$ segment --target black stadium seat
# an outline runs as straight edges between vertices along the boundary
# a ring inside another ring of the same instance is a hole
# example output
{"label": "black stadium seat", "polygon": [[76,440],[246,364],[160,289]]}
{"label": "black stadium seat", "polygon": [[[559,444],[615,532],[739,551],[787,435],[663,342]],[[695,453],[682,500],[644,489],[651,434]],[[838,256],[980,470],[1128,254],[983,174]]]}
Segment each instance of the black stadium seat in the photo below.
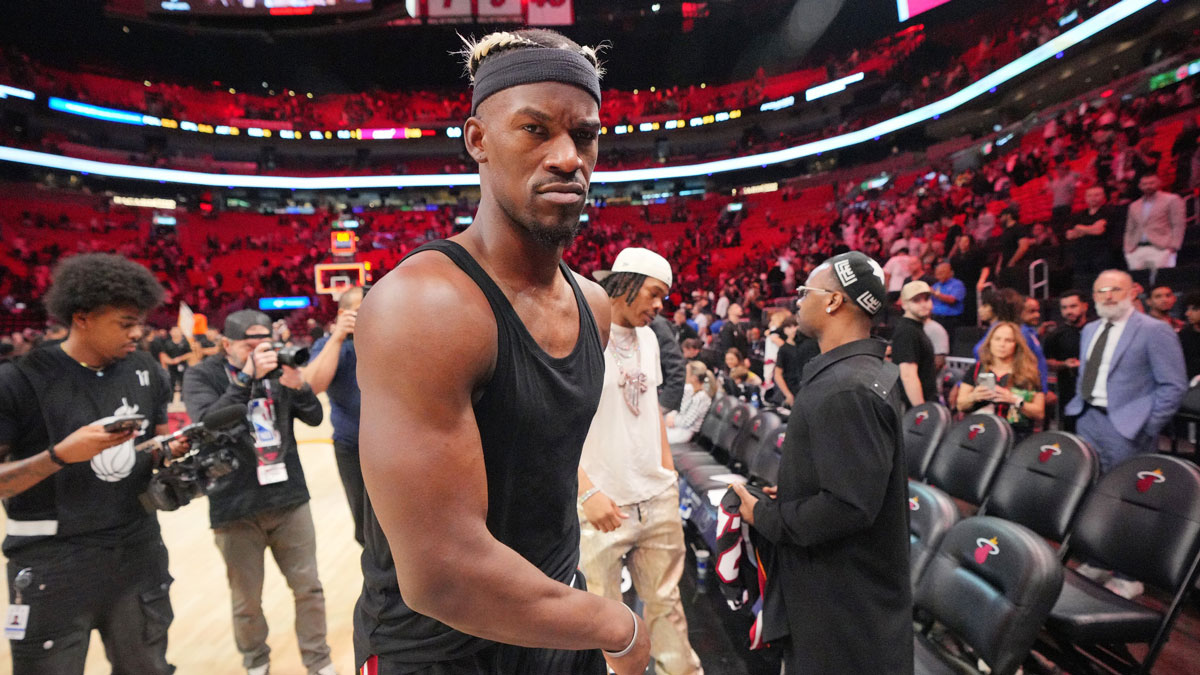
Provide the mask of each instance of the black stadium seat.
{"label": "black stadium seat", "polygon": [[1002,419],[992,414],[973,414],[954,425],[946,432],[925,473],[924,481],[937,487],[954,497],[974,505],[981,504],[995,475],[1012,446],[1013,437],[1011,427]]}
{"label": "black stadium seat", "polygon": [[712,448],[708,451],[695,451],[683,453],[674,456],[676,469],[681,476],[686,476],[689,471],[704,466],[723,466],[731,459],[733,446],[744,425],[754,416],[754,408],[729,396],[732,407],[726,408],[726,419],[717,431]]}
{"label": "black stadium seat", "polygon": [[1098,474],[1099,462],[1095,450],[1079,437],[1065,432],[1049,431],[1035,434],[1017,445],[1004,462],[979,513],[1000,517],[1022,524],[1048,539],[1061,544],[1066,539],[1074,516]]}
{"label": "black stadium seat", "polygon": [[738,399],[726,395],[717,397],[711,406],[702,424],[701,428],[692,441],[671,446],[672,455],[678,469],[681,461],[690,465],[712,461],[711,449],[715,443],[716,439],[722,434],[734,409],[738,404]]}
{"label": "black stadium seat", "polygon": [[730,461],[727,465],[703,465],[692,467],[680,473],[697,492],[704,493],[708,490],[727,485],[728,481],[713,480],[713,476],[732,473],[748,474],[748,468],[767,442],[774,439],[774,432],[784,425],[783,419],[778,413],[769,410],[761,412],[745,423],[732,445]]}
{"label": "black stadium seat", "polygon": [[[1071,569],[1067,571],[1062,593],[1047,620],[1046,629],[1065,667],[1086,658],[1097,661],[1118,672],[1149,673],[1163,647],[1200,563],[1200,469],[1190,462],[1168,455],[1144,454],[1125,461],[1103,476],[1089,493],[1074,523],[1068,555],[1120,573],[1170,594],[1171,600],[1162,611],[1117,595]],[[1148,652],[1140,662],[1124,646],[1131,643],[1148,643]]]}
{"label": "black stadium seat", "polygon": [[904,438],[909,477],[917,480],[921,480],[930,461],[951,421],[950,411],[938,402],[928,402],[912,408],[905,413],[903,420]]}
{"label": "black stadium seat", "polygon": [[781,459],[781,452],[786,434],[786,425],[778,428],[766,438],[763,445],[749,468],[750,483],[761,486],[775,486],[778,479],[778,471]]}
{"label": "black stadium seat", "polygon": [[[989,665],[991,675],[1010,675],[1016,672],[1028,655],[1040,628],[1063,585],[1063,568],[1051,547],[1035,533],[1021,525],[990,516],[977,516],[960,521],[946,533],[916,586],[913,603],[922,614],[927,614],[947,629],[957,649],[947,650],[940,641],[921,635],[915,638],[915,674],[977,672],[975,657]],[[967,650],[973,656],[968,662],[960,655]]]}
{"label": "black stadium seat", "polygon": [[944,535],[959,519],[960,515],[952,499],[940,490],[925,484],[910,480],[908,484],[909,500],[910,558],[911,578],[914,586],[931,558]]}

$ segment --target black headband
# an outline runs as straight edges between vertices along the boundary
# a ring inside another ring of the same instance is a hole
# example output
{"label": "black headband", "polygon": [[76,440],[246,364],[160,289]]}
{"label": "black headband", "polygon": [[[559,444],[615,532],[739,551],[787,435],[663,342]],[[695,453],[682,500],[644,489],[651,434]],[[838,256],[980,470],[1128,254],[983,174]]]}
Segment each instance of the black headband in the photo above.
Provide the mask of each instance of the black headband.
{"label": "black headband", "polygon": [[600,106],[601,94],[599,79],[595,66],[583,55],[572,50],[560,48],[523,48],[501,53],[485,60],[475,73],[472,106],[472,116],[476,113],[478,107],[485,99],[498,92],[518,85],[542,82],[559,82],[576,86],[590,94]]}

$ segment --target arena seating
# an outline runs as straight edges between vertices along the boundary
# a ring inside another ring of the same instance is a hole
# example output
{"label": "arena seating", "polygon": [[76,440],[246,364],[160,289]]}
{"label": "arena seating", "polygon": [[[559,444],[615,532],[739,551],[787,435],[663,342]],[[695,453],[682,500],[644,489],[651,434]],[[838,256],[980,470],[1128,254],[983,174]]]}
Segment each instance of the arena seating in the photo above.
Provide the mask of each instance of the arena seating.
{"label": "arena seating", "polygon": [[937,402],[927,402],[909,409],[903,419],[906,457],[908,464],[908,477],[917,480],[921,480],[952,419],[949,409]]}
{"label": "arena seating", "polygon": [[978,661],[982,660],[993,675],[1011,675],[1017,672],[1028,655],[1042,625],[1063,586],[1063,569],[1054,552],[1041,537],[1019,524],[988,516],[976,516],[957,523],[947,532],[915,586],[914,603],[919,615],[927,615],[950,633],[946,639],[959,647],[953,651],[942,647],[942,640],[925,633],[915,637],[915,672],[922,675],[981,672]]}
{"label": "arena seating", "polygon": [[943,537],[960,519],[960,514],[952,498],[933,486],[911,480],[908,482],[909,504],[910,556],[910,574],[914,587],[927,565],[934,555]]}
{"label": "arena seating", "polygon": [[1094,449],[1078,436],[1063,431],[1047,431],[1032,435],[1017,445],[1006,458],[979,512],[1022,524],[1053,542],[1064,544],[1076,512],[1099,473],[1099,459]]}
{"label": "arena seating", "polygon": [[[1073,570],[1067,570],[1063,589],[1045,625],[1067,668],[1083,670],[1091,659],[1119,672],[1149,673],[1163,647],[1200,566],[1200,471],[1192,462],[1173,456],[1149,454],[1136,456],[1111,469],[1089,492],[1071,531],[1068,555],[1110,569],[1165,592],[1171,600],[1161,610],[1122,598]],[[1149,645],[1145,656],[1139,660],[1124,646],[1135,642]]]}
{"label": "arena seating", "polygon": [[948,429],[928,465],[924,478],[926,482],[937,487],[953,497],[973,506],[982,504],[995,477],[1012,446],[1013,440],[1012,429],[1005,420],[992,414],[977,413],[968,416]]}

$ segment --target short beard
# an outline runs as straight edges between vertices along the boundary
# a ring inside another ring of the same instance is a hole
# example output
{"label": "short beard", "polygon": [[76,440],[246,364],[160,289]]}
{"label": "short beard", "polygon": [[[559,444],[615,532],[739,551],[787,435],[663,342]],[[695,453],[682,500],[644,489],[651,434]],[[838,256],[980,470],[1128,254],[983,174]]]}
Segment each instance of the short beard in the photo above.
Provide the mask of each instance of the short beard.
{"label": "short beard", "polygon": [[545,227],[539,224],[529,223],[523,223],[522,227],[540,244],[549,248],[566,247],[573,243],[579,232],[580,224],[577,217],[574,222],[569,224],[561,224],[557,227]]}
{"label": "short beard", "polygon": [[565,223],[560,222],[557,226],[544,226],[539,223],[531,221],[522,221],[501,202],[500,206],[512,222],[516,223],[538,243],[550,249],[569,246],[578,235],[580,228],[579,213],[573,219]]}
{"label": "short beard", "polygon": [[1133,304],[1131,299],[1127,299],[1117,303],[1113,306],[1098,303],[1096,307],[1096,313],[1100,318],[1108,320],[1114,320],[1126,315],[1132,309]]}

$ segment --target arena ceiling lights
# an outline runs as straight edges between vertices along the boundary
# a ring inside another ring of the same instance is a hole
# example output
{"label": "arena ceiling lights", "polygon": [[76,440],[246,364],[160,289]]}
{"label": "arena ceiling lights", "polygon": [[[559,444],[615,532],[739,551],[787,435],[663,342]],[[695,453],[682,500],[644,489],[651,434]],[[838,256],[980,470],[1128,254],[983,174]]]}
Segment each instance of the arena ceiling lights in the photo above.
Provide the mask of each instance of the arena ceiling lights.
{"label": "arena ceiling lights", "polygon": [[[860,130],[768,153],[683,166],[615,171],[596,171],[591,178],[596,184],[677,179],[767,166],[786,162],[862,143],[875,141],[884,135],[938,117],[963,105],[1141,10],[1155,4],[1159,0],[1122,0],[1096,16],[951,95],[920,108]],[[333,177],[256,176],[207,173],[106,163],[0,146],[0,160],[68,171],[121,178],[233,188],[310,189],[352,189],[398,187],[453,187],[479,184],[478,174],[450,174]]]}

